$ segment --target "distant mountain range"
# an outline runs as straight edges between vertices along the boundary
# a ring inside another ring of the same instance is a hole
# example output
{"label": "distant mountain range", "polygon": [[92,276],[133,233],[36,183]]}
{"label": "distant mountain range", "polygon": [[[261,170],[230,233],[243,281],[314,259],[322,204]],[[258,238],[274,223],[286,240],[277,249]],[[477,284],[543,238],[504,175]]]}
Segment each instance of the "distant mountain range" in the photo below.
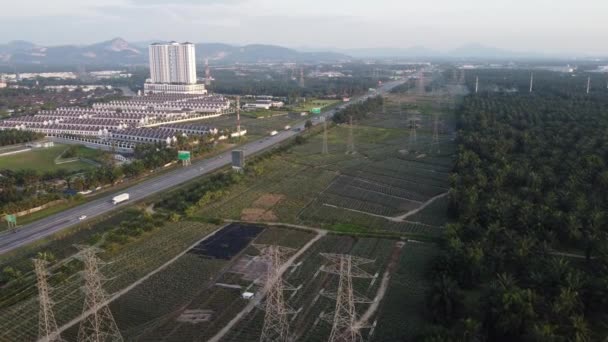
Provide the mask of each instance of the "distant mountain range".
{"label": "distant mountain range", "polygon": [[[90,45],[42,46],[26,41],[13,41],[6,44],[0,44],[0,64],[28,64],[51,65],[127,65],[148,64],[148,58],[147,45],[153,41],[147,42],[130,43],[120,38]],[[333,52],[301,52],[283,47],[271,45],[254,45],[236,46],[218,43],[201,43],[196,45],[197,61],[202,63],[206,57],[213,61],[227,63],[285,62],[311,62],[326,61],[331,62],[342,61],[351,59],[349,55]]]}
{"label": "distant mountain range", "polygon": [[[423,46],[416,46],[404,48],[373,48],[351,49],[327,49],[330,51],[345,54],[357,58],[377,58],[388,59],[392,58],[431,59],[460,59],[473,60],[477,59],[494,60],[525,59],[552,58],[561,58],[572,57],[561,54],[557,54],[530,52],[521,52],[513,51],[477,44],[468,44],[446,51],[439,51],[427,48]],[[313,48],[308,51],[314,51]]]}
{"label": "distant mountain range", "polygon": [[[220,43],[196,43],[197,60],[201,64],[207,57],[215,64],[270,62],[294,62],[298,63],[317,62],[336,62],[366,58],[377,58],[442,59],[446,58],[457,59],[510,59],[564,57],[555,55],[516,52],[475,44],[470,44],[445,52],[441,52],[421,46],[402,48],[327,49],[321,51],[310,49],[294,49],[278,46],[257,44],[238,46]],[[89,45],[44,46],[25,41],[13,41],[6,44],[0,44],[0,65],[12,65],[16,64],[39,65],[146,65],[148,61],[147,46],[154,41],[134,42],[130,43],[119,37],[111,40]]]}

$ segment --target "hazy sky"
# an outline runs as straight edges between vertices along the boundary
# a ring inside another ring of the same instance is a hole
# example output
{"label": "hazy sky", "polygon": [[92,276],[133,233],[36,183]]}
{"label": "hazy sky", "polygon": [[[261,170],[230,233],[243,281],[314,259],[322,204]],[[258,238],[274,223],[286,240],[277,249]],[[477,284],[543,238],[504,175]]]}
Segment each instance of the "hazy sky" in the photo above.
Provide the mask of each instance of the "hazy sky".
{"label": "hazy sky", "polygon": [[476,43],[514,50],[550,52],[608,53],[608,0],[426,0],[422,1],[394,0],[13,0],[2,0],[0,7],[0,42],[18,39],[30,40],[42,44],[90,43],[120,37],[133,41],[156,39],[200,42],[251,43],[268,43],[293,47],[336,48],[379,47],[405,47],[420,45],[439,50],[445,50],[469,43]]}

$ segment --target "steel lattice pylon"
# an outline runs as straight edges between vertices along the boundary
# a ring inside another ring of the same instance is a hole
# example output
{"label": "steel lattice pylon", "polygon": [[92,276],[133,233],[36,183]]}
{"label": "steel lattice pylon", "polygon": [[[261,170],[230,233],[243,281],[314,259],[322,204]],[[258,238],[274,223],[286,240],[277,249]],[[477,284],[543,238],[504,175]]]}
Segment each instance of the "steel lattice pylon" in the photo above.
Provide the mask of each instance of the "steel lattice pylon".
{"label": "steel lattice pylon", "polygon": [[323,139],[322,154],[328,154],[328,145],[327,126],[327,121],[325,120],[323,120],[324,130],[323,135]]}
{"label": "steel lattice pylon", "polygon": [[338,289],[336,293],[325,292],[324,296],[336,300],[336,304],[334,312],[325,316],[324,319],[333,325],[328,342],[358,342],[363,340],[360,331],[362,327],[357,324],[358,318],[356,312],[356,303],[371,303],[372,301],[355,293],[352,282],[354,278],[370,278],[374,277],[359,267],[362,265],[374,262],[373,260],[356,257],[350,255],[321,253],[321,255],[330,261],[330,265],[322,267],[322,271],[329,273],[339,275]]}
{"label": "steel lattice pylon", "polygon": [[[434,113],[433,118],[433,133],[431,145],[431,151],[436,150],[436,153],[440,153],[439,132],[439,126],[438,115]],[[436,149],[433,148],[435,147]]]}
{"label": "steel lattice pylon", "polygon": [[348,154],[352,154],[356,153],[355,149],[353,131],[353,123],[352,116],[349,116],[349,130],[348,134],[347,151],[346,153]]}
{"label": "steel lattice pylon", "polygon": [[38,335],[39,341],[50,342],[54,342],[63,341],[58,333],[58,329],[53,310],[53,303],[49,296],[50,290],[47,280],[47,261],[40,259],[35,259],[33,260],[35,272],[37,279],[37,285],[39,296],[39,322]]}
{"label": "steel lattice pylon", "polygon": [[265,278],[264,283],[265,302],[260,305],[265,311],[264,323],[260,337],[260,342],[285,342],[292,341],[293,337],[289,328],[289,315],[296,312],[285,303],[284,290],[293,290],[293,287],[283,281],[281,269],[290,255],[294,253],[294,249],[279,246],[267,245],[253,245],[260,250],[261,255],[258,257],[267,263],[268,267]]}
{"label": "steel lattice pylon", "polygon": [[409,132],[408,147],[408,151],[415,151],[417,147],[417,123],[415,119],[410,117],[409,122]]}
{"label": "steel lattice pylon", "polygon": [[78,337],[78,342],[87,342],[124,341],[111,312],[107,304],[107,296],[102,286],[102,276],[99,269],[101,263],[96,254],[98,250],[91,247],[84,247],[79,254],[84,263],[85,299],[83,309],[83,314],[87,316],[82,320],[79,328]]}

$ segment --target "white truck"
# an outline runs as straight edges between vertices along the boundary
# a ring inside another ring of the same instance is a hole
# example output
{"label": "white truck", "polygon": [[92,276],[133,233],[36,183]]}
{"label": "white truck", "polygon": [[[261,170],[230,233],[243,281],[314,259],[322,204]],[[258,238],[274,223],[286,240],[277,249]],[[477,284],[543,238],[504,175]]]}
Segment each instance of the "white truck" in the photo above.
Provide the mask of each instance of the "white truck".
{"label": "white truck", "polygon": [[284,130],[288,131],[289,129],[290,131],[291,127],[290,125],[286,125],[284,128]]}
{"label": "white truck", "polygon": [[278,134],[278,131],[274,130],[271,132],[270,131],[270,136],[274,136]]}
{"label": "white truck", "polygon": [[112,203],[115,205],[122,202],[129,200],[129,195],[128,193],[124,193],[113,197],[112,199]]}

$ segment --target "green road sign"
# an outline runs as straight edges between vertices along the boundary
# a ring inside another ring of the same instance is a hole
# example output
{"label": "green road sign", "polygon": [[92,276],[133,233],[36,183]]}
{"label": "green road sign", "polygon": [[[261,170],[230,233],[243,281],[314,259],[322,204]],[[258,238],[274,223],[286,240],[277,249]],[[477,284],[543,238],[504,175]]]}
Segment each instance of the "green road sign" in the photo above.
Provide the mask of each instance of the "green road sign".
{"label": "green road sign", "polygon": [[321,114],[321,108],[317,108],[319,107],[315,108],[312,108],[311,111],[312,114]]}
{"label": "green road sign", "polygon": [[12,214],[9,214],[5,216],[5,220],[9,223],[17,224],[16,223],[16,216]]}
{"label": "green road sign", "polygon": [[178,151],[178,158],[180,161],[189,160],[191,159],[191,155],[190,151]]}

